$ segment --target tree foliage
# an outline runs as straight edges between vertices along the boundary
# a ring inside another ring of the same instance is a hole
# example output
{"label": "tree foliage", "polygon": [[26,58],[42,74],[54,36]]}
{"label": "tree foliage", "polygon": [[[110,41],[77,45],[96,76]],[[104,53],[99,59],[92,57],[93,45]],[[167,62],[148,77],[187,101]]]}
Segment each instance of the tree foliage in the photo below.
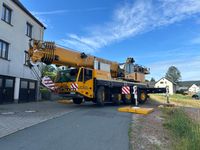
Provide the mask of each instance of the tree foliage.
{"label": "tree foliage", "polygon": [[41,71],[42,75],[42,77],[47,76],[51,78],[53,81],[55,79],[57,72],[57,68],[51,65],[42,65]]}
{"label": "tree foliage", "polygon": [[176,82],[180,80],[181,78],[181,73],[178,68],[174,67],[176,66],[173,66],[169,67],[165,77],[169,79],[174,82]]}
{"label": "tree foliage", "polygon": [[156,80],[152,77],[150,80],[150,82],[156,82]]}

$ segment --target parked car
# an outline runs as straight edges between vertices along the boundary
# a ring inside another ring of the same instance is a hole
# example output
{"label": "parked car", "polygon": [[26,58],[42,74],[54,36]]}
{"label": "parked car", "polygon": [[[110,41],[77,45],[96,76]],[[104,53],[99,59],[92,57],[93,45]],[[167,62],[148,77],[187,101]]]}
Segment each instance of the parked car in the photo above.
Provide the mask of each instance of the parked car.
{"label": "parked car", "polygon": [[197,93],[192,96],[193,99],[200,100],[200,92]]}

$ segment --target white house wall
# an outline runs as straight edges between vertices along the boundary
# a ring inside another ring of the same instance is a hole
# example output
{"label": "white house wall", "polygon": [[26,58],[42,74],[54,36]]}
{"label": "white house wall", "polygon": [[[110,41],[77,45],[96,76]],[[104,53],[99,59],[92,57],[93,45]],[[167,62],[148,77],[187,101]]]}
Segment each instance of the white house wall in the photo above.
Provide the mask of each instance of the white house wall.
{"label": "white house wall", "polygon": [[[21,79],[25,79],[37,81],[37,77],[33,74],[33,72],[29,67],[24,65],[25,63],[25,55],[24,51],[29,49],[29,39],[30,39],[26,34],[27,26],[27,22],[31,24],[33,26],[32,31],[32,38],[39,40],[43,40],[44,28],[28,15],[18,6],[13,2],[10,0],[1,0],[0,3],[0,18],[2,15],[3,3],[5,4],[12,9],[11,24],[11,25],[7,23],[2,20],[0,20],[0,39],[4,41],[9,43],[8,60],[2,59],[0,57],[0,75],[6,76],[10,76],[15,77],[15,80],[14,99],[18,99],[19,97],[19,87],[19,83]],[[36,66],[35,68],[38,74],[40,73],[38,68]],[[37,82],[37,85],[39,85],[39,82]],[[40,88],[37,88],[37,92],[38,90]],[[37,94],[37,99],[38,99],[38,95]],[[39,92],[36,93],[38,94]]]}
{"label": "white house wall", "polygon": [[200,87],[196,86],[198,85],[193,84],[189,89],[188,91],[191,93],[196,93],[200,91]]}
{"label": "white house wall", "polygon": [[32,36],[33,38],[42,40],[43,38],[43,34],[44,30],[36,21],[31,18],[15,4],[11,1],[6,0],[2,0],[0,4],[0,15],[2,13],[3,3],[4,3],[9,6],[12,10],[12,14],[11,21],[12,26],[1,20],[0,21],[0,31],[1,29],[0,35],[0,39],[1,39],[9,43],[9,45],[8,60],[0,59],[0,73],[1,75],[5,75],[17,77],[22,78],[37,80],[37,79],[32,72],[28,67],[24,65],[25,61],[25,55],[23,51],[28,50],[29,46],[28,44],[30,39],[26,34],[26,23],[28,22],[33,25],[33,29]]}
{"label": "white house wall", "polygon": [[155,84],[155,88],[164,88],[169,87],[169,94],[172,94],[170,95],[174,94],[174,90],[173,83],[170,81],[164,78],[163,78]]}

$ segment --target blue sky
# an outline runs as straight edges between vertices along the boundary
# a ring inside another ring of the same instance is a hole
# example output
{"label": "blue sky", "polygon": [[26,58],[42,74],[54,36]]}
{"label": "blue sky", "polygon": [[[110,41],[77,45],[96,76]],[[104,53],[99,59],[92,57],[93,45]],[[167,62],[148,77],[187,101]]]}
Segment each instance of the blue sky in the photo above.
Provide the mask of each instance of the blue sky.
{"label": "blue sky", "polygon": [[151,73],[147,78],[153,77],[158,79],[164,76],[168,68],[173,65],[177,67],[182,72],[182,80],[200,80],[200,0],[86,0],[82,1],[78,0],[62,0],[52,1],[30,0],[21,0],[24,5],[40,20],[47,26],[44,39],[46,40],[55,41],[59,44],[81,51],[84,51],[91,54],[108,59],[120,62],[124,62],[127,57],[134,57],[137,63],[148,67],[151,69]]}

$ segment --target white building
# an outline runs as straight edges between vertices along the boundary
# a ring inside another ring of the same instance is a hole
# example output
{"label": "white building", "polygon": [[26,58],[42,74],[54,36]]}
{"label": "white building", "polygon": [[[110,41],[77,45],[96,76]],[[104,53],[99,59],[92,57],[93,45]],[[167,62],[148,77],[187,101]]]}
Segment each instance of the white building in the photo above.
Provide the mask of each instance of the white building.
{"label": "white building", "polygon": [[188,93],[194,93],[192,94],[200,92],[200,87],[195,84],[194,84],[190,87],[189,87],[188,91],[190,92]]}
{"label": "white building", "polygon": [[196,93],[200,91],[200,81],[198,80],[194,81],[183,81],[177,82],[177,91],[180,91],[178,92],[183,91],[186,93],[191,94],[192,94]]}
{"label": "white building", "polygon": [[29,39],[32,38],[42,40],[45,28],[44,25],[35,18],[18,0],[0,0],[0,18],[1,16],[0,25],[0,103],[14,102],[14,99],[16,102],[35,101],[38,97],[39,82],[31,69],[27,66],[25,50],[28,50],[29,46]]}
{"label": "white building", "polygon": [[173,95],[176,91],[176,83],[173,82],[166,78],[161,78],[160,80],[156,82],[155,87],[156,88],[164,88],[168,87],[169,89],[169,94]]}

